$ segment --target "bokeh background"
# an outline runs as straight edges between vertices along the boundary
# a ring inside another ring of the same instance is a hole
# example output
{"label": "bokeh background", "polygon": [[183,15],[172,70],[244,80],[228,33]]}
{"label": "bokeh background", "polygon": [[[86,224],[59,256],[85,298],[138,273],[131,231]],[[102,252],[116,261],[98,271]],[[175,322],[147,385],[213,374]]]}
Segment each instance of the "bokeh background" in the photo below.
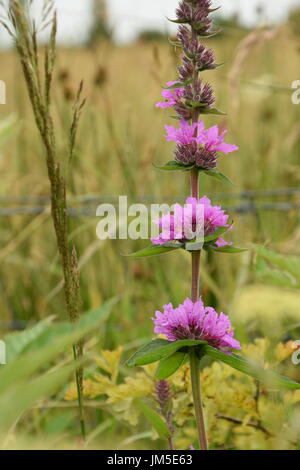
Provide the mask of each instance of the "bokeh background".
{"label": "bokeh background", "polygon": [[[179,173],[158,172],[152,163],[162,164],[172,159],[173,145],[163,140],[164,124],[173,122],[169,116],[155,108],[164,83],[176,78],[175,68],[180,55],[166,40],[176,32],[165,19],[174,15],[176,0],[94,0],[58,0],[59,46],[53,91],[55,123],[59,137],[60,159],[64,161],[73,100],[80,80],[84,79],[84,93],[87,100],[80,126],[76,154],[69,180],[70,231],[79,254],[84,311],[88,310],[117,295],[120,300],[105,324],[101,347],[114,349],[122,342],[128,351],[152,336],[152,313],[168,302],[180,303],[189,293],[190,261],[185,252],[144,261],[132,261],[121,255],[144,248],[146,241],[98,240],[96,236],[96,207],[103,202],[118,202],[118,195],[128,195],[131,202],[182,202],[188,192],[189,180]],[[223,8],[214,15],[222,33],[206,41],[215,49],[218,62],[225,65],[204,76],[215,87],[218,107],[228,113],[225,117],[205,118],[207,126],[216,123],[229,129],[228,141],[239,145],[239,152],[221,159],[221,171],[234,180],[235,186],[225,186],[217,181],[201,178],[201,192],[228,209],[234,220],[233,241],[240,246],[264,245],[286,258],[293,255],[295,270],[290,271],[284,263],[274,265],[252,250],[240,255],[208,254],[202,262],[202,294],[207,303],[231,315],[235,327],[244,342],[267,335],[275,343],[299,337],[300,275],[296,268],[300,253],[299,211],[300,207],[300,141],[299,105],[292,103],[292,83],[299,78],[300,46],[300,1],[284,1],[224,0],[213,4]],[[0,35],[1,78],[7,85],[7,104],[0,106],[0,220],[0,332],[20,330],[51,315],[65,318],[61,270],[49,210],[49,189],[43,148],[36,130],[18,59],[7,35],[2,28]],[[297,378],[299,370],[290,373]]]}

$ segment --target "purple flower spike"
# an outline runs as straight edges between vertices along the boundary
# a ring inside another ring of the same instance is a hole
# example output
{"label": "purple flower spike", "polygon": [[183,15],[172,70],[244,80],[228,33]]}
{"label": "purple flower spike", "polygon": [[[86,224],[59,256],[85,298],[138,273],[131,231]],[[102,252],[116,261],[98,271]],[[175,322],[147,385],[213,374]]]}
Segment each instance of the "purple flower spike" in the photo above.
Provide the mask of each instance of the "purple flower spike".
{"label": "purple flower spike", "polygon": [[176,308],[173,308],[172,304],[165,305],[163,312],[157,311],[156,316],[153,320],[155,325],[154,333],[165,335],[169,341],[174,341],[187,339],[207,341],[209,345],[224,352],[228,352],[233,349],[241,349],[240,343],[234,338],[234,334],[229,317],[222,313],[218,314],[213,308],[204,306],[202,299],[194,303],[189,299],[186,299],[183,303]]}

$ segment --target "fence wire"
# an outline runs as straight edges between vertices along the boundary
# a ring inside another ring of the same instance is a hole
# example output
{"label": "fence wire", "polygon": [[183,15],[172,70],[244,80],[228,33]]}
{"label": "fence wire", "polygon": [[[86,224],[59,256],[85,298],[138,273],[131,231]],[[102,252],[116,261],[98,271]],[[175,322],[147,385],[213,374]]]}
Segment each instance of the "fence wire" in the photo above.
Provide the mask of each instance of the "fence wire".
{"label": "fence wire", "polygon": [[[232,213],[249,214],[264,211],[277,211],[279,212],[300,211],[300,188],[281,188],[279,189],[245,190],[238,193],[221,193],[207,194],[212,200],[225,201],[224,208]],[[20,215],[37,215],[46,212],[50,213],[50,198],[47,196],[0,196],[0,216],[5,217]],[[83,195],[69,200],[69,206],[68,211],[70,217],[96,217],[96,210],[98,205],[103,204],[112,204],[117,208],[119,204],[119,198],[115,196],[87,195]],[[158,198],[151,196],[143,196],[134,201],[129,199],[127,204],[134,203],[142,203],[146,205],[170,202],[170,198]],[[184,196],[178,196],[173,198],[174,201],[182,202],[187,198]],[[289,200],[283,201],[273,200],[280,198],[286,198]]]}

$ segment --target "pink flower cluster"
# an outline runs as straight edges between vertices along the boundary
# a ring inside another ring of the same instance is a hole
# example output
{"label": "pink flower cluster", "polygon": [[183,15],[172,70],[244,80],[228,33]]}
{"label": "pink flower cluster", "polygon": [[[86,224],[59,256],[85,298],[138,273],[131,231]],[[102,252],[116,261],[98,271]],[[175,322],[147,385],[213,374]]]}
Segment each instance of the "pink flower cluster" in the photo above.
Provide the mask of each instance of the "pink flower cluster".
{"label": "pink flower cluster", "polygon": [[[159,237],[151,239],[152,243],[158,245],[173,241],[179,241],[184,242],[195,239],[214,234],[219,227],[230,227],[228,223],[229,216],[218,206],[212,206],[211,201],[205,196],[198,200],[192,197],[187,198],[185,205],[175,204],[173,207],[173,214],[169,213],[163,216],[154,222],[158,225],[161,230]],[[218,246],[222,246],[230,244],[220,238],[214,243]]]}
{"label": "pink flower cluster", "polygon": [[183,303],[176,308],[173,308],[172,304],[165,305],[163,312],[157,311],[153,319],[155,327],[154,330],[155,333],[165,335],[169,341],[174,341],[187,339],[207,341],[210,346],[226,352],[232,349],[241,349],[240,343],[234,338],[234,333],[232,329],[229,317],[222,313],[218,314],[213,308],[204,306],[202,299],[194,303],[189,299],[186,299]]}
{"label": "pink flower cluster", "polygon": [[190,145],[194,143],[211,152],[221,152],[228,154],[239,149],[237,146],[228,144],[225,141],[226,130],[219,134],[219,129],[217,125],[206,129],[205,128],[203,121],[196,122],[191,124],[184,120],[180,120],[180,126],[177,130],[174,126],[164,126],[167,132],[166,139],[168,141],[174,141],[178,144],[183,145]]}

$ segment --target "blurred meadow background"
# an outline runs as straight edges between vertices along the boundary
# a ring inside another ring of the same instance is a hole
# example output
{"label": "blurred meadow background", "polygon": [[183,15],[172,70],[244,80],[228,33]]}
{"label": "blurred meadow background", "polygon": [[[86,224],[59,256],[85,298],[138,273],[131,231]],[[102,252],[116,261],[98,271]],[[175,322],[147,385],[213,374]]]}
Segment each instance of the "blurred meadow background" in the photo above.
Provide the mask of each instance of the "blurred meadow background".
{"label": "blurred meadow background", "polygon": [[[163,139],[164,125],[173,123],[169,115],[154,108],[165,82],[176,78],[175,69],[180,54],[168,42],[168,35],[163,28],[146,25],[133,41],[122,43],[115,40],[115,27],[103,2],[94,1],[95,14],[82,44],[60,44],[57,53],[52,105],[59,142],[59,159],[64,161],[73,102],[79,82],[83,79],[86,102],[79,129],[76,153],[68,180],[71,237],[78,251],[84,311],[91,311],[117,296],[117,302],[87,342],[86,348],[92,359],[87,366],[87,375],[92,374],[101,350],[117,350],[121,343],[124,347],[124,357],[153,335],[151,316],[167,302],[179,303],[188,295],[190,279],[190,259],[185,252],[139,261],[130,260],[121,255],[143,248],[147,241],[98,240],[96,236],[96,207],[103,202],[118,203],[118,195],[128,195],[130,202],[182,202],[190,189],[188,179],[176,172],[161,172],[153,167],[153,163],[162,164],[172,159],[172,145]],[[230,315],[237,333],[245,345],[252,342],[262,349],[262,338],[268,337],[264,352],[267,364],[280,362],[281,369],[293,379],[300,380],[300,369],[292,365],[289,354],[276,356],[275,350],[288,348],[291,340],[300,338],[300,235],[299,220],[300,198],[300,139],[299,106],[292,103],[292,82],[299,79],[300,47],[300,5],[293,5],[288,18],[266,24],[264,10],[265,1],[259,3],[251,26],[240,20],[238,7],[225,17],[216,12],[216,22],[222,29],[221,34],[208,40],[222,66],[205,77],[216,89],[217,107],[227,112],[225,117],[204,118],[207,125],[217,124],[229,128],[228,141],[241,147],[238,153],[221,159],[221,171],[230,177],[236,186],[227,186],[213,179],[201,177],[201,191],[232,214],[235,226],[231,238],[240,246],[255,247],[241,255],[205,254],[202,265],[202,292],[205,302]],[[43,148],[34,121],[18,58],[12,47],[0,50],[1,78],[7,85],[6,105],[0,105],[0,222],[0,334],[10,338],[54,316],[54,322],[66,321],[61,270],[49,209],[49,189]],[[7,447],[40,447],[43,434],[49,437],[49,446],[60,447],[62,435],[67,441],[78,434],[75,405],[63,400],[69,382],[65,380],[57,394],[46,397],[39,406],[17,417],[3,445]],[[130,440],[132,432],[119,416],[121,406],[112,413],[91,404],[88,410],[90,431],[98,430],[89,442],[96,447],[151,448],[154,444],[145,421],[139,422],[136,439]],[[234,448],[290,446],[287,436],[273,442],[267,433],[246,425],[247,417],[253,414],[241,404],[237,406],[239,423],[224,421],[227,427],[222,430]],[[299,428],[291,442],[292,449],[299,446]],[[181,435],[178,445],[188,449],[188,442]],[[280,8],[286,12],[288,2],[281,0]],[[121,437],[119,443],[114,442],[117,431]],[[299,406],[300,397],[290,399]],[[218,449],[220,439],[217,434],[215,441]],[[120,374],[127,374],[121,364]]]}

